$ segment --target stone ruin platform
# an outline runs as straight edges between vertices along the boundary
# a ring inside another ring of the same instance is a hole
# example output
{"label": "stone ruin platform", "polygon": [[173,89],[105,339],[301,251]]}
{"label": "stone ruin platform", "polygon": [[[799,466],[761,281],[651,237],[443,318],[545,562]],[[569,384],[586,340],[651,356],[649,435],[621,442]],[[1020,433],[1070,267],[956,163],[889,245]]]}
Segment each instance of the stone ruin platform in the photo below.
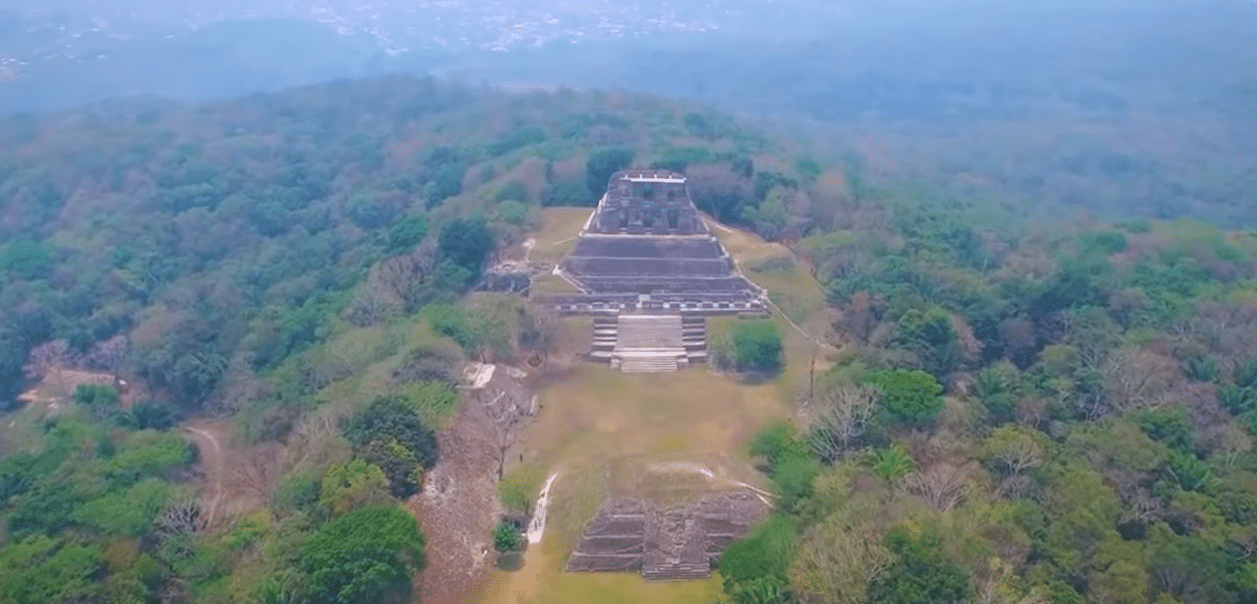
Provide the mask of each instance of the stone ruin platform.
{"label": "stone ruin platform", "polygon": [[766,292],[742,276],[733,260],[705,224],[688,194],[685,176],[673,172],[652,170],[625,170],[613,174],[596,210],[590,215],[570,253],[553,271],[581,292],[535,298],[563,315],[594,315],[593,336],[589,357],[628,372],[670,372],[707,359],[705,317],[715,315],[767,315]]}
{"label": "stone ruin platform", "polygon": [[648,170],[624,170],[612,175],[605,194],[583,228],[569,256],[556,267],[556,273],[571,282],[582,293],[549,297],[543,301],[565,314],[594,314],[627,310],[648,311],[660,310],[696,314],[724,314],[765,311],[764,292],[741,275],[732,259],[708,229],[688,195],[685,176],[673,172]]}
{"label": "stone ruin platform", "polygon": [[[579,543],[570,556],[565,570],[572,572],[640,572],[645,579],[658,580],[699,579],[708,576],[729,543],[746,535],[752,527],[766,517],[771,508],[765,496],[747,484],[729,481],[721,483],[707,470],[700,467],[696,469],[701,483],[659,488],[659,475],[648,475],[639,493],[614,495],[607,498],[589,523]],[[674,465],[687,467],[691,464],[679,463]]]}

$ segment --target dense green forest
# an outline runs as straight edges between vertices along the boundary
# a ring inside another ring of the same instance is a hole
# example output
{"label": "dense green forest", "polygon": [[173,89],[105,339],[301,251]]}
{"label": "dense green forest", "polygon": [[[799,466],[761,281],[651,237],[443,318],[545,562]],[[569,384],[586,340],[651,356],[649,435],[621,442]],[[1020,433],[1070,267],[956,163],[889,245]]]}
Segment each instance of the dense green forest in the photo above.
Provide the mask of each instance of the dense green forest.
{"label": "dense green forest", "polygon": [[[799,386],[802,421],[774,427],[754,442],[782,498],[776,516],[727,552],[721,571],[733,602],[952,602],[1239,603],[1257,599],[1257,358],[1249,345],[1257,336],[1257,235],[1186,219],[1136,218],[1117,225],[1066,214],[1053,222],[1025,220],[1007,200],[934,189],[927,179],[891,179],[853,139],[814,147],[760,130],[700,106],[617,92],[505,94],[410,77],[330,84],[201,105],[146,101],[110,103],[53,114],[10,116],[0,123],[0,399],[11,409],[0,433],[0,602],[373,602],[405,597],[412,573],[425,564],[424,539],[397,501],[413,494],[441,453],[433,436],[456,405],[457,369],[465,359],[516,360],[548,346],[544,319],[514,296],[465,297],[488,264],[536,228],[541,206],[591,205],[612,171],[630,164],[684,170],[700,210],[790,246],[826,291],[841,349],[830,370]],[[176,431],[180,418],[233,417],[252,447],[287,442],[282,476],[266,475],[256,511],[227,520],[193,498],[195,452]],[[144,386],[145,399],[119,404],[131,391],[114,382],[79,387],[62,410],[18,404],[18,392],[74,369],[107,373]],[[779,348],[752,323],[733,345],[750,350],[748,369],[774,371]],[[786,257],[756,270],[794,270]]]}

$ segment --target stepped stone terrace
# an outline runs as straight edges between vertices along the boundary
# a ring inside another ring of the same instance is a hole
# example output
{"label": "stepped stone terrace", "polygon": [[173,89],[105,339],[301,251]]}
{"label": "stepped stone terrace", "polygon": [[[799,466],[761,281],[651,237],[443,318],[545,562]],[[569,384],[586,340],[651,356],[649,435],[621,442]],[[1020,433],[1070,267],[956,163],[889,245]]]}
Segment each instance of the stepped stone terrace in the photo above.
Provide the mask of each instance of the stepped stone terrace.
{"label": "stepped stone terrace", "polygon": [[597,314],[637,311],[709,314],[763,313],[765,308],[762,291],[739,274],[733,261],[707,227],[689,197],[684,176],[673,172],[650,170],[624,170],[612,176],[606,192],[580,234],[572,252],[555,271],[576,286],[582,293],[549,297],[545,300],[560,312],[572,314]]}
{"label": "stepped stone terrace", "polygon": [[[567,561],[566,570],[570,572],[640,572],[644,578],[656,580],[698,579],[708,576],[729,543],[746,535],[752,527],[766,517],[771,507],[767,498],[754,487],[724,475],[719,467],[710,468],[700,461],[650,463],[632,489],[611,488],[599,509],[587,524],[580,540]],[[617,483],[618,462],[609,467],[609,483]]]}
{"label": "stepped stone terrace", "polygon": [[766,313],[765,292],[742,276],[728,253],[707,227],[688,194],[685,176],[673,172],[650,170],[624,170],[612,175],[605,195],[582,229],[570,254],[554,270],[582,293],[550,296],[539,299],[562,314],[594,315],[590,358],[626,372],[671,372],[707,359],[705,315]]}

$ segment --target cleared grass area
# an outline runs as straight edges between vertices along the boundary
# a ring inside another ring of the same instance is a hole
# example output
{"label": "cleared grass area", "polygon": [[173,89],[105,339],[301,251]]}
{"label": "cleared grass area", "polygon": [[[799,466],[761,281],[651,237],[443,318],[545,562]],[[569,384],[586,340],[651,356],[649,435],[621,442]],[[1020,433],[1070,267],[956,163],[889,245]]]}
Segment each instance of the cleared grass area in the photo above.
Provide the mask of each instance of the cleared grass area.
{"label": "cleared grass area", "polygon": [[514,572],[495,572],[487,583],[458,601],[486,604],[572,602],[655,602],[695,604],[719,601],[722,588],[717,574],[703,582],[647,583],[637,573],[564,573],[563,568],[584,527],[608,492],[620,493],[643,487],[659,487],[660,492],[644,494],[668,499],[674,487],[688,492],[700,486],[679,473],[674,484],[643,481],[651,465],[688,461],[712,469],[720,479],[759,481],[745,466],[746,443],[756,431],[788,413],[777,381],[749,386],[699,367],[673,374],[624,374],[601,365],[583,364],[573,374],[544,390],[537,418],[525,435],[525,461],[507,482],[533,483],[532,499],[543,476],[557,470],[561,475],[552,487],[545,538],[527,554],[524,568]]}
{"label": "cleared grass area", "polygon": [[719,577],[716,573],[704,581],[654,583],[646,582],[636,573],[565,573],[563,569],[571,551],[584,529],[584,524],[596,511],[607,488],[608,472],[604,469],[581,468],[564,472],[553,486],[545,536],[541,544],[532,547],[526,554],[524,567],[515,572],[495,572],[489,580],[463,601],[490,604],[557,604],[561,603],[636,604],[644,602],[670,604],[706,604],[721,601],[722,589]]}
{"label": "cleared grass area", "polygon": [[794,322],[801,325],[826,310],[826,297],[823,289],[789,248],[782,244],[766,242],[754,233],[722,225],[704,215],[707,226],[732,256],[745,276],[755,283],[768,290],[770,299]]}
{"label": "cleared grass area", "polygon": [[[704,581],[649,583],[635,573],[565,573],[562,568],[585,527],[606,494],[629,494],[667,501],[732,482],[762,485],[765,479],[749,468],[746,443],[763,427],[789,415],[793,390],[806,381],[810,362],[821,357],[816,344],[777,313],[772,317],[782,335],[787,369],[775,379],[759,384],[744,384],[701,365],[675,374],[624,374],[601,365],[578,363],[572,373],[542,390],[539,413],[522,437],[523,462],[505,480],[508,490],[525,493],[534,500],[541,483],[551,472],[561,472],[551,490],[544,541],[527,552],[523,568],[515,572],[495,571],[487,582],[455,602],[483,604],[618,603],[704,604],[725,601],[718,572]],[[767,289],[775,303],[798,325],[824,324],[825,293],[785,246],[765,242],[751,233],[708,223],[739,264],[746,276]],[[588,208],[547,208],[532,260],[557,262],[566,254],[589,214]],[[588,347],[589,317],[564,318],[574,351]],[[716,338],[728,333],[741,318],[710,318],[709,337]],[[689,464],[711,470],[714,478],[668,468]]]}
{"label": "cleared grass area", "polygon": [[594,208],[584,207],[551,207],[543,209],[541,228],[532,236],[536,243],[528,256],[531,261],[555,264],[571,252],[575,244],[575,240]]}

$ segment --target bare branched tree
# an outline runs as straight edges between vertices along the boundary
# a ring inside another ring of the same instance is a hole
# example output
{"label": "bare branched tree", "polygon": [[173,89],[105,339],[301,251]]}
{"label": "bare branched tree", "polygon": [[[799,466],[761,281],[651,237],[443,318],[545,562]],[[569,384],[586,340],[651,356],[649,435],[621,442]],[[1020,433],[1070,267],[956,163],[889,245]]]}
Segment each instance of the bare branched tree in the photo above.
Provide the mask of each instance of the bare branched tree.
{"label": "bare branched tree", "polygon": [[106,340],[96,343],[86,355],[85,360],[93,367],[110,373],[117,379],[123,368],[130,346],[129,339],[124,335],[117,335]]}
{"label": "bare branched tree", "polygon": [[985,458],[1000,472],[1006,477],[1020,476],[1024,471],[1042,464],[1045,456],[1044,446],[1032,432],[1019,427],[1005,426],[996,430],[987,440],[984,446]]}
{"label": "bare branched tree", "polygon": [[258,379],[252,368],[250,354],[236,354],[229,361],[221,382],[221,386],[215,393],[210,405],[214,411],[224,415],[229,415],[238,411],[247,404],[264,397],[269,387],[268,384]]}
{"label": "bare branched tree", "polygon": [[792,570],[793,581],[800,586],[797,596],[804,603],[860,604],[864,602],[867,586],[890,568],[894,558],[871,525],[850,527],[842,523],[830,521],[815,528],[805,536]]}
{"label": "bare branched tree", "polygon": [[506,455],[515,444],[519,428],[531,409],[531,399],[523,388],[511,384],[502,388],[486,388],[475,391],[475,402],[480,405],[493,428],[493,442],[498,458],[498,478],[501,479],[504,473]]}
{"label": "bare branched tree", "polygon": [[184,535],[194,535],[201,534],[206,529],[208,520],[201,508],[199,501],[194,497],[184,497],[171,503],[158,514],[154,524],[157,533],[166,538]]}
{"label": "bare branched tree", "polygon": [[311,464],[319,465],[330,462],[332,452],[341,441],[339,424],[341,416],[336,410],[327,405],[315,411],[305,414],[296,425],[288,439],[288,445],[284,449],[284,458],[282,467],[290,469]]}
{"label": "bare branched tree", "polygon": [[254,449],[242,455],[236,462],[230,470],[233,484],[238,485],[241,491],[247,495],[255,497],[262,501],[266,500],[272,486],[278,478],[281,472],[279,456],[280,452],[279,446],[274,444],[267,444]]}
{"label": "bare branched tree", "polygon": [[944,512],[951,510],[963,500],[966,490],[967,472],[962,468],[942,461],[924,470],[914,471],[904,478],[904,485],[908,491],[921,497],[937,511]]}
{"label": "bare branched tree", "polygon": [[402,305],[400,298],[378,279],[374,275],[355,292],[354,297],[344,310],[343,315],[345,319],[358,326],[363,327],[378,324],[400,309]]}
{"label": "bare branched tree", "polygon": [[65,385],[62,373],[64,369],[75,366],[79,360],[69,345],[65,340],[59,339],[46,342],[31,349],[27,362],[23,368],[25,375],[30,379],[41,379],[52,377],[61,391],[65,391]]}
{"label": "bare branched tree", "polygon": [[408,253],[390,258],[377,265],[370,276],[370,280],[382,287],[384,291],[411,308],[416,303],[435,269],[437,257],[436,243],[435,239],[426,239]]}
{"label": "bare branched tree", "polygon": [[1172,359],[1150,351],[1132,348],[1122,348],[1113,352],[1102,365],[1101,370],[1108,409],[1101,405],[1092,410],[1092,414],[1138,408],[1149,409],[1159,408],[1168,402],[1170,391],[1179,372],[1178,363]]}
{"label": "bare branched tree", "polygon": [[811,402],[813,419],[811,434],[812,445],[819,456],[829,462],[838,459],[849,450],[864,433],[877,411],[881,394],[877,388],[846,383],[839,383],[823,387],[815,393]]}

